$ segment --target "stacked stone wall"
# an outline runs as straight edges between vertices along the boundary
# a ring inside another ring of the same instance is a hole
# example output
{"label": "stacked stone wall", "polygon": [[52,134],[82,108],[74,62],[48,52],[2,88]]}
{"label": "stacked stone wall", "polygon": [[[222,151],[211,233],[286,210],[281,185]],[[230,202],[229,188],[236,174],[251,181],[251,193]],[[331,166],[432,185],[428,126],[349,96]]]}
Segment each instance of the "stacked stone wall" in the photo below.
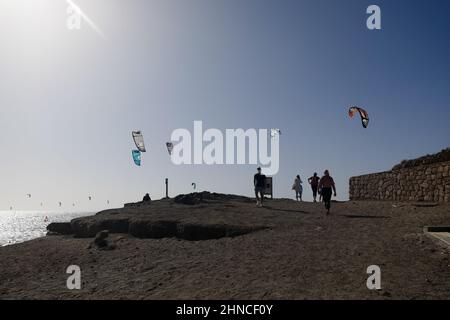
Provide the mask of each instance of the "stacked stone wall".
{"label": "stacked stone wall", "polygon": [[450,161],[443,162],[396,169],[390,171],[358,176],[350,178],[349,184],[349,196],[350,200],[381,200],[404,201],[422,201],[445,202],[450,202],[450,175],[449,171],[450,165]]}

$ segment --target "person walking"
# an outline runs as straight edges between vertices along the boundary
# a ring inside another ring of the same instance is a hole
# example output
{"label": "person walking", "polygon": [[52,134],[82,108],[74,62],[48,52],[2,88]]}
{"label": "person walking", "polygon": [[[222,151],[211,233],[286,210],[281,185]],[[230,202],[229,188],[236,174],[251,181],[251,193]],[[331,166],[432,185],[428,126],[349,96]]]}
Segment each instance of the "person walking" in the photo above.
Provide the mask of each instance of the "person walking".
{"label": "person walking", "polygon": [[254,186],[255,194],[257,202],[256,204],[259,208],[263,206],[264,192],[266,179],[266,176],[261,173],[261,169],[262,168],[258,167],[257,172],[254,176]]}
{"label": "person walking", "polygon": [[317,202],[316,198],[317,198],[318,187],[320,178],[318,177],[316,171],[311,178],[310,176],[309,180],[308,178],[308,182],[311,186],[311,190],[312,188],[314,202]]}
{"label": "person walking", "polygon": [[320,180],[319,183],[319,189],[321,189],[321,193],[324,204],[327,211],[327,215],[331,214],[330,213],[331,204],[331,200],[334,190],[334,194],[335,198],[337,196],[335,184],[333,179],[330,175],[328,170],[325,170],[324,175]]}
{"label": "person walking", "polygon": [[294,181],[294,183],[292,187],[296,194],[296,200],[298,201],[302,201],[302,191],[303,193],[302,181],[300,177],[300,175],[297,175]]}

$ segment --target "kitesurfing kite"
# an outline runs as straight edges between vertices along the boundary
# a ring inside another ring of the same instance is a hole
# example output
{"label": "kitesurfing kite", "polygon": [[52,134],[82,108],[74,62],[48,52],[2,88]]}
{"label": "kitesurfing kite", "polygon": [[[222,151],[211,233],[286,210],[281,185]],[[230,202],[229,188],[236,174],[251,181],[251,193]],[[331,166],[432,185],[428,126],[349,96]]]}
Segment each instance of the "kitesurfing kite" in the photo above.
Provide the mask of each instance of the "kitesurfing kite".
{"label": "kitesurfing kite", "polygon": [[137,166],[140,166],[141,164],[141,152],[138,150],[132,150],[132,155],[134,162]]}
{"label": "kitesurfing kite", "polygon": [[358,112],[361,118],[362,124],[363,127],[366,128],[368,127],[369,121],[369,117],[367,112],[363,109],[359,107],[354,106],[349,109],[349,113],[348,111],[350,117],[353,118],[356,113]]}
{"label": "kitesurfing kite", "polygon": [[194,183],[191,184],[194,190],[196,189],[196,183],[192,182]]}
{"label": "kitesurfing kite", "polygon": [[63,206],[62,205],[62,202],[59,202],[59,207]]}
{"label": "kitesurfing kite", "polygon": [[169,155],[172,155],[173,147],[173,143],[169,142],[167,142],[166,145]]}
{"label": "kitesurfing kite", "polygon": [[132,133],[133,139],[135,143],[136,146],[140,152],[146,152],[143,135],[142,135],[141,131],[133,131]]}
{"label": "kitesurfing kite", "polygon": [[27,194],[27,198],[31,198],[31,194]]}
{"label": "kitesurfing kite", "polygon": [[281,135],[281,130],[279,129],[271,129],[271,137],[273,138],[277,135]]}
{"label": "kitesurfing kite", "polygon": [[88,198],[90,202],[92,200],[92,196],[90,196]]}

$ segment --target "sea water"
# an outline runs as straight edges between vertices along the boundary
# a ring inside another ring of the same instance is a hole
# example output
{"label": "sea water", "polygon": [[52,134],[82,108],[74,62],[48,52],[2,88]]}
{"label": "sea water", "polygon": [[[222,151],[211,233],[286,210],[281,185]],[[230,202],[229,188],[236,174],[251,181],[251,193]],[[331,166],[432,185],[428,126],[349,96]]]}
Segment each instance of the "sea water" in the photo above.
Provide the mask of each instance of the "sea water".
{"label": "sea water", "polygon": [[46,229],[47,225],[53,222],[68,222],[72,219],[85,216],[94,215],[94,212],[83,212],[79,213],[73,212],[39,211],[18,211],[13,210],[9,211],[0,211],[0,246],[4,246],[22,242],[45,236],[47,231]]}

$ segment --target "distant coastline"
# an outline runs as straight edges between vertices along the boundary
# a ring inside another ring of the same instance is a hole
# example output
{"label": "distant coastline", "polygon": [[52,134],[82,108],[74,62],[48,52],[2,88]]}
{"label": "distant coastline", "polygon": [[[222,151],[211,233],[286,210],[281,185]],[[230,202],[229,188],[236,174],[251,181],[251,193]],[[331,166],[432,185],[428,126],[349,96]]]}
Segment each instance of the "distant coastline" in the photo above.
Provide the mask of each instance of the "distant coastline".
{"label": "distant coastline", "polygon": [[54,222],[62,222],[69,221],[75,218],[92,215],[95,213],[93,212],[68,212],[48,211],[26,210],[12,210],[8,211],[0,211],[0,246],[7,246],[31,240],[45,236],[47,232],[46,228],[49,223]]}

